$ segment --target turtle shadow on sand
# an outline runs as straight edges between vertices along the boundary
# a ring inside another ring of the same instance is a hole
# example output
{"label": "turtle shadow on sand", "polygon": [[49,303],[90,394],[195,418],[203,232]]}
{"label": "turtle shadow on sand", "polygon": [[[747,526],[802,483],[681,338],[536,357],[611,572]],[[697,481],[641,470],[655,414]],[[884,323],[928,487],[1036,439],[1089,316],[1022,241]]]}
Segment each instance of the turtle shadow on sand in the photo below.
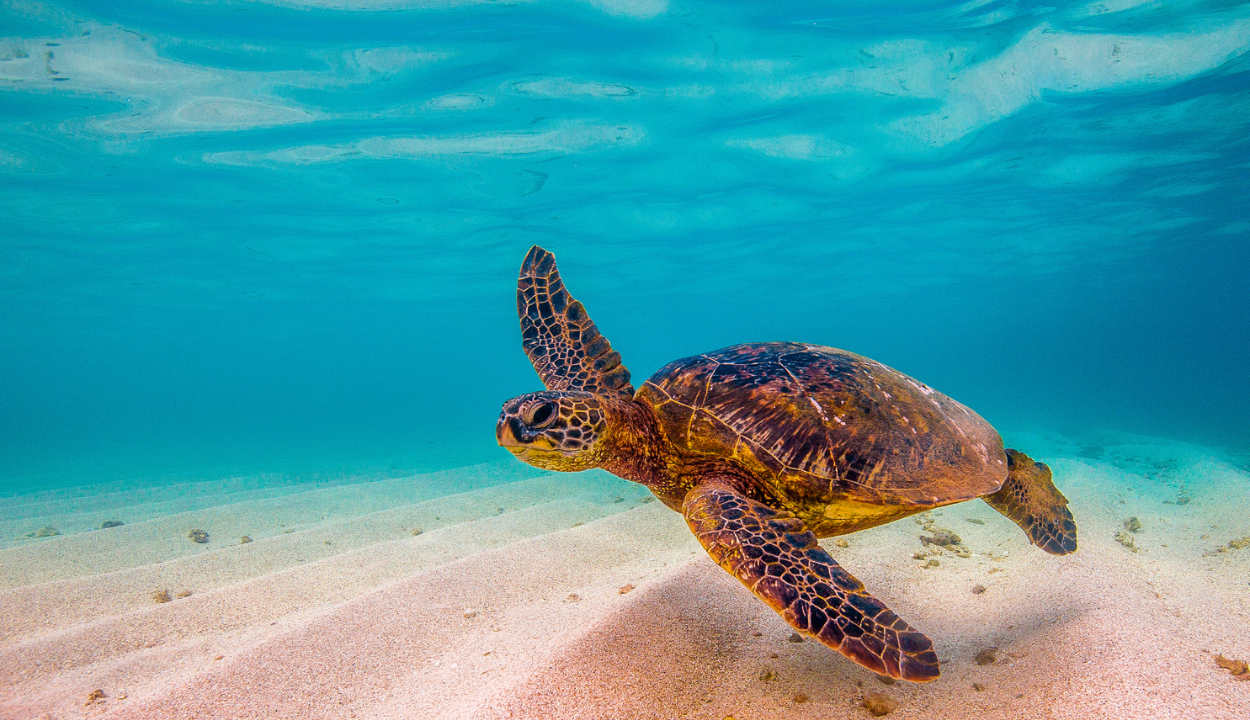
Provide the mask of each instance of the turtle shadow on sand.
{"label": "turtle shadow on sand", "polygon": [[547,470],[578,471],[597,467],[646,486],[665,506],[680,513],[710,556],[793,627],[874,672],[919,683],[939,677],[939,661],[931,640],[894,613],[820,547],[816,538],[845,535],[947,505],[979,498],[1021,527],[1034,545],[1056,556],[1076,551],[1076,525],[1048,467],[1004,446],[998,432],[972,410],[896,370],[844,350],[806,343],[772,342],[742,344],[671,362],[636,389],[619,355],[564,286],[552,254],[536,246],[527,253],[518,278],[517,301],[523,348],[546,388],[506,401],[496,425],[497,443],[525,462]]}
{"label": "turtle shadow on sand", "polygon": [[[762,706],[756,696],[784,694],[797,678],[782,659],[770,657],[773,650],[793,654],[789,628],[771,618],[763,607],[714,565],[701,558],[681,566],[630,594],[627,601],[560,649],[540,669],[508,689],[501,701],[500,717],[511,707],[523,709],[526,717],[564,717],[574,708],[579,717],[678,717],[699,709],[699,717],[724,717],[751,707],[758,711]],[[870,673],[827,653],[820,669],[827,672],[824,689],[806,691],[815,699],[832,692],[850,697],[856,678],[871,677]],[[761,679],[769,669],[775,671],[768,680]]]}
{"label": "turtle shadow on sand", "polygon": [[[976,621],[981,611],[973,605],[927,607],[928,598],[914,598],[908,610],[922,614],[921,625],[934,633],[951,677],[935,684],[882,683],[879,677],[812,642],[793,643],[791,629],[712,563],[700,556],[641,586],[618,606],[557,649],[531,673],[502,689],[492,701],[496,717],[518,716],[533,717],[791,717],[797,696],[820,717],[857,706],[865,692],[881,692],[907,707],[922,703],[930,710],[962,707],[974,681],[985,683],[993,693],[1005,673],[1014,673],[1012,653],[1045,644],[1040,636],[1079,616],[1072,606],[1014,607],[1001,618],[1014,628],[988,628]],[[976,666],[972,652],[989,643],[1000,646],[997,665]],[[949,621],[965,630],[947,630]]]}

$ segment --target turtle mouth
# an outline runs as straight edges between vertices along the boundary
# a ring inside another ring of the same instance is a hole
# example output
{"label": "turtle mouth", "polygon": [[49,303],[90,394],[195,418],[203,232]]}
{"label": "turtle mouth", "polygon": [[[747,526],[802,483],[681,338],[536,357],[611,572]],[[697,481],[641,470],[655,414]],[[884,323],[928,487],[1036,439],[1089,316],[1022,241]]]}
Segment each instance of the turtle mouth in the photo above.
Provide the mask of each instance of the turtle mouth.
{"label": "turtle mouth", "polygon": [[557,448],[550,448],[536,447],[532,445],[515,444],[500,442],[500,446],[509,451],[514,457],[523,462],[540,467],[547,467],[550,462],[561,462],[572,456],[572,454]]}
{"label": "turtle mouth", "polygon": [[549,448],[535,447],[531,445],[507,444],[500,443],[501,447],[507,450],[519,459],[526,460],[536,458],[559,456],[566,457],[572,457],[574,454],[559,448]]}

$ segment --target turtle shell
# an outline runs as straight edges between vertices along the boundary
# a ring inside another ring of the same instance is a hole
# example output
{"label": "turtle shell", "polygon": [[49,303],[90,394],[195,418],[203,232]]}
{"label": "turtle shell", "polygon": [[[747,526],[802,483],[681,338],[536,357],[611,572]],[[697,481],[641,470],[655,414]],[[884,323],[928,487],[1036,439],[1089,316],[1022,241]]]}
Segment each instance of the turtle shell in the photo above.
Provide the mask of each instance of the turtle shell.
{"label": "turtle shell", "polygon": [[999,434],[974,411],[900,372],[862,356],[829,347],[792,343],[741,344],[668,364],[647,381],[636,396],[653,407],[660,420],[661,431],[678,450],[732,459],[781,495],[806,502],[846,500],[889,506],[931,507],[982,496],[998,490],[1008,475],[1007,460]]}

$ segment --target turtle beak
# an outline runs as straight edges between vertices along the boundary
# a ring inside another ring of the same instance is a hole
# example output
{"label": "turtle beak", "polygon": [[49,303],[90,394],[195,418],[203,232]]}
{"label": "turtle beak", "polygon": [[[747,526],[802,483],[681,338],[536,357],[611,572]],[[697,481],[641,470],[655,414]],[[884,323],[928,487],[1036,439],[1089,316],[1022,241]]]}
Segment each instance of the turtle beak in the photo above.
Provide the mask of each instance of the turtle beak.
{"label": "turtle beak", "polygon": [[497,443],[517,456],[523,459],[532,451],[548,451],[555,450],[555,445],[552,440],[541,433],[530,430],[516,417],[504,412],[497,422],[496,431]]}
{"label": "turtle beak", "polygon": [[501,415],[497,422],[496,432],[497,444],[518,455],[526,449],[519,438],[520,432],[520,428],[513,425],[519,425],[519,421],[515,418],[509,417],[506,413]]}

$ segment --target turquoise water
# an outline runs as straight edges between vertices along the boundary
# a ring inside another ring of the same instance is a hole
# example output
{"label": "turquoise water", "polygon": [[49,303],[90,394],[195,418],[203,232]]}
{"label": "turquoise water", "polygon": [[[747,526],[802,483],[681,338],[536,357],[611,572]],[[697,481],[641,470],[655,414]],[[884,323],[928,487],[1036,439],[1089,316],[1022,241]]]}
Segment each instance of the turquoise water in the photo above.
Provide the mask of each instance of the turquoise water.
{"label": "turquoise water", "polygon": [[893,365],[971,406],[1000,428],[1074,433],[1114,430],[1158,435],[1243,452],[1250,446],[1246,277],[1250,271],[1250,5],[1226,2],[706,3],[659,0],[525,3],[409,2],[164,2],[11,2],[0,9],[0,480],[6,492],[215,468],[302,473],[359,467],[394,473],[500,460],[492,426],[502,400],[540,387],[520,348],[513,295],[519,262],[533,243],[556,252],[566,281],[639,380],[672,359],[744,341],[797,340],[845,348]]}

